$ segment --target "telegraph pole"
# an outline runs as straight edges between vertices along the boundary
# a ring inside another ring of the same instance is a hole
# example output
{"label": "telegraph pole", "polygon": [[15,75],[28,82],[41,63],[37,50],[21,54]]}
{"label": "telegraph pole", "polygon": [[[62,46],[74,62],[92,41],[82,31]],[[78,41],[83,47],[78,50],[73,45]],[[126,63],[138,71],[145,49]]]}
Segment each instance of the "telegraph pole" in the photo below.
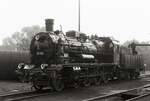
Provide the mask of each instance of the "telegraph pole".
{"label": "telegraph pole", "polygon": [[80,33],[80,0],[78,0],[78,30]]}

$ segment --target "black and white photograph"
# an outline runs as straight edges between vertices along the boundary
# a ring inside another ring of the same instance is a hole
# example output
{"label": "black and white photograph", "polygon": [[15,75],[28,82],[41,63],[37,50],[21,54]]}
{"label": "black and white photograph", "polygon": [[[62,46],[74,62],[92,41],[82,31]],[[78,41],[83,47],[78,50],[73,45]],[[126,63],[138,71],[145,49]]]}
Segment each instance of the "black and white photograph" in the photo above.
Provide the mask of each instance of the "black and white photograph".
{"label": "black and white photograph", "polygon": [[0,101],[150,101],[150,0],[0,0]]}

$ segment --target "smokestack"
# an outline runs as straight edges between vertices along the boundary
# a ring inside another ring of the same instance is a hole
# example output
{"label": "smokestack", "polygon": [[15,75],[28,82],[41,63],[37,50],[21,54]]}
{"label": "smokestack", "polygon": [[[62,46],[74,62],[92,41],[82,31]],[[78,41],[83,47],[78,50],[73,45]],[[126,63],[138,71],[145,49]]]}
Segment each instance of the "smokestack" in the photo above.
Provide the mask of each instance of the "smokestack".
{"label": "smokestack", "polygon": [[53,31],[53,25],[54,19],[45,19],[46,31]]}

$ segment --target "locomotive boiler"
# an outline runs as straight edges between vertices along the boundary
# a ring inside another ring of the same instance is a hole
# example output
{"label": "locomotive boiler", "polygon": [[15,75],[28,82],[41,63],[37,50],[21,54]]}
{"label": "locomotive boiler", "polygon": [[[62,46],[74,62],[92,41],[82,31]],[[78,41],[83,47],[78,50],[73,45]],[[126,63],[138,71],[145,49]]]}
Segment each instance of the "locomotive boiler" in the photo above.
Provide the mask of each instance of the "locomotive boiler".
{"label": "locomotive boiler", "polygon": [[137,54],[133,54],[132,49],[127,47],[120,46],[117,42],[108,37],[90,37],[86,36],[86,34],[74,31],[69,31],[65,34],[61,31],[57,30],[53,32],[53,19],[46,19],[46,32],[40,32],[35,35],[31,41],[30,48],[31,61],[30,64],[19,65],[19,67],[29,69],[29,80],[33,85],[34,89],[40,90],[44,87],[50,87],[57,91],[60,91],[64,89],[64,87],[72,86],[76,87],[81,86],[89,86],[93,84],[98,85],[102,83],[102,82],[106,83],[110,80],[116,79],[134,79],[138,77],[143,67],[143,61],[142,56]]}

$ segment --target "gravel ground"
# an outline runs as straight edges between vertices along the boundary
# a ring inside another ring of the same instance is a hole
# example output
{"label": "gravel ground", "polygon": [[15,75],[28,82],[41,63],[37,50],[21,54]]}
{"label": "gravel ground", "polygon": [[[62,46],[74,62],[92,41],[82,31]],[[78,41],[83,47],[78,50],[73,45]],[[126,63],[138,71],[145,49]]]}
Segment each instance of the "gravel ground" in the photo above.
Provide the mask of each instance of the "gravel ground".
{"label": "gravel ground", "polygon": [[20,83],[15,81],[11,82],[13,81],[0,81],[0,94],[12,93],[26,91],[31,90],[31,85],[30,85],[26,83]]}

